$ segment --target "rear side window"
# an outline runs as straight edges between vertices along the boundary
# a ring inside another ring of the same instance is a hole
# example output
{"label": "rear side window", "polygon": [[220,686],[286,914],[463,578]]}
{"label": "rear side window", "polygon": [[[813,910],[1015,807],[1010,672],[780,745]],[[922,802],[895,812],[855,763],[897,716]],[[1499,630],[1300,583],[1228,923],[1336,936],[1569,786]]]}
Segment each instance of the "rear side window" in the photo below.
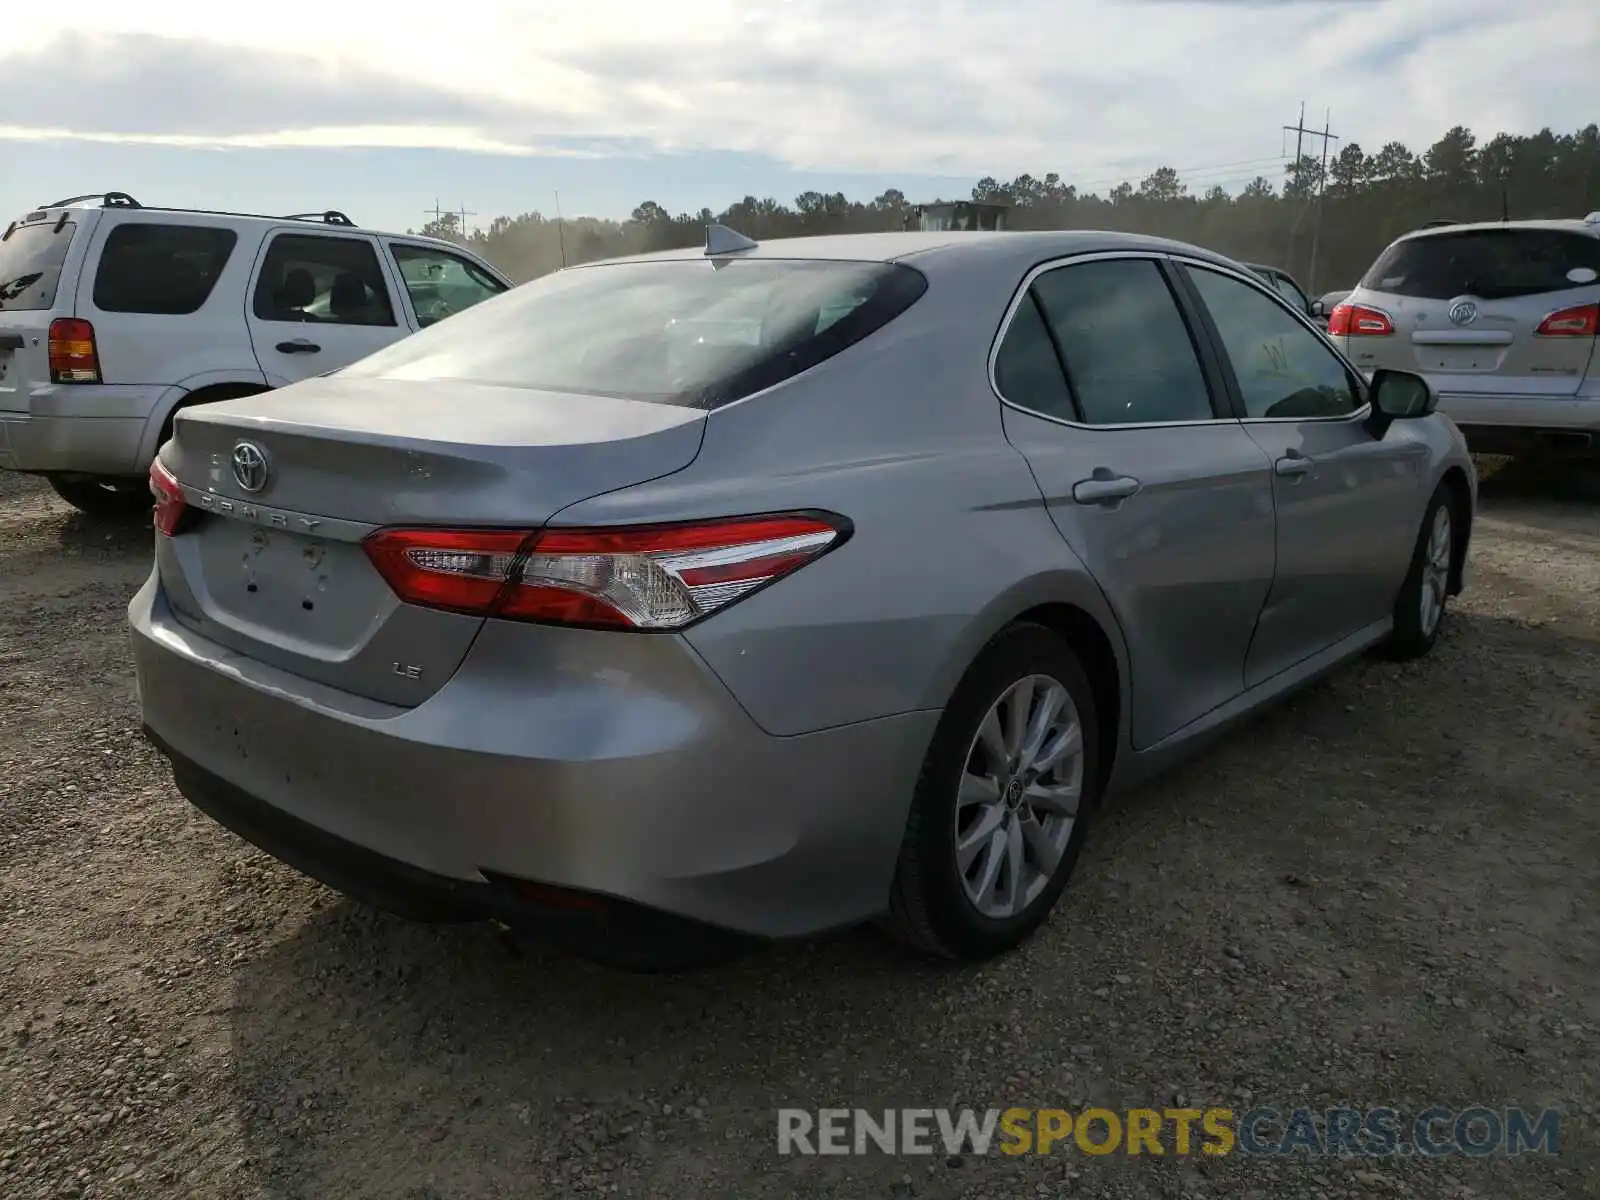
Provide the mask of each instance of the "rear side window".
{"label": "rear side window", "polygon": [[0,310],[48,310],[54,306],[61,269],[77,227],[75,222],[43,221],[18,227],[0,244]]}
{"label": "rear side window", "polygon": [[1505,228],[1471,230],[1416,237],[1393,244],[1379,257],[1360,284],[1365,288],[1402,296],[1441,300],[1468,294],[1491,300],[1563,291],[1593,284],[1600,269],[1600,238],[1557,230]]}
{"label": "rear side window", "polygon": [[1150,260],[1099,260],[1052,270],[1040,276],[1032,289],[1065,365],[1068,381],[1084,421],[1092,425],[1147,424],[1210,420],[1214,415],[1209,389],[1190,332],[1158,265]]}
{"label": "rear side window", "polygon": [[342,376],[420,381],[459,381],[635,399],[713,409],[789,379],[869,336],[910,307],[927,289],[924,275],[903,265],[844,261],[692,259],[609,264],[559,271],[475,306],[344,369]]}
{"label": "rear side window", "polygon": [[129,222],[116,226],[107,237],[93,285],[93,306],[104,312],[176,315],[189,315],[199,310],[209,297],[236,244],[236,232],[222,228]]}

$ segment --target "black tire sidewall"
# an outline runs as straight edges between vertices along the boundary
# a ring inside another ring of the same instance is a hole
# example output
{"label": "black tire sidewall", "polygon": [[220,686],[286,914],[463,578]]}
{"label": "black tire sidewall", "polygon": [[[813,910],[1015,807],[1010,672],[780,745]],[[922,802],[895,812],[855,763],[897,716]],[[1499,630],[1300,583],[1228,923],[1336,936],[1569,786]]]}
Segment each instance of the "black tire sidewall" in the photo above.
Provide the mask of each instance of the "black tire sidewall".
{"label": "black tire sidewall", "polygon": [[[1002,952],[1026,938],[1050,913],[1072,874],[1099,791],[1099,731],[1093,691],[1077,657],[1063,639],[1042,626],[1028,624],[1009,627],[987,646],[959,685],[939,723],[914,797],[918,815],[915,847],[927,916],[941,942],[958,958],[983,958]],[[970,746],[989,708],[1017,681],[1032,673],[1052,676],[1066,687],[1078,711],[1084,742],[1083,788],[1078,815],[1057,873],[1040,895],[1019,914],[1001,921],[981,915],[967,901],[956,863],[955,803]]]}
{"label": "black tire sidewall", "polygon": [[1420,604],[1429,536],[1440,507],[1449,508],[1451,521],[1452,557],[1456,551],[1456,541],[1459,537],[1459,517],[1446,486],[1441,484],[1436,490],[1428,505],[1418,532],[1409,569],[1396,600],[1391,650],[1406,658],[1418,657],[1427,653],[1438,639],[1448,611],[1448,590],[1443,607],[1430,632],[1422,628]]}
{"label": "black tire sidewall", "polygon": [[149,508],[153,502],[147,488],[140,488],[130,485],[108,485],[88,480],[65,480],[49,479],[51,487],[60,498],[86,515],[97,517],[131,516]]}

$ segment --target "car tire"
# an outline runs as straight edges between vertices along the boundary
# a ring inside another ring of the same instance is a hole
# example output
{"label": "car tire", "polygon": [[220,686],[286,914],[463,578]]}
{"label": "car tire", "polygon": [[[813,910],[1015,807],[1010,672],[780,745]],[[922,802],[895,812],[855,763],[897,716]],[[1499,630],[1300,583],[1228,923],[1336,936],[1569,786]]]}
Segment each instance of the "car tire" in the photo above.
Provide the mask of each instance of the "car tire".
{"label": "car tire", "polygon": [[[919,950],[949,959],[975,961],[993,957],[1018,945],[1044,922],[1069,880],[1087,828],[1087,818],[1099,796],[1099,729],[1092,688],[1076,655],[1062,638],[1038,624],[1018,623],[999,633],[980,653],[958,685],[937,726],[918,779],[892,887],[890,910],[880,923],[891,936]],[[1035,785],[1031,773],[1055,748],[1073,747],[1059,756]],[[1027,714],[1029,737],[1016,738],[1010,718],[1017,709]],[[1030,739],[1045,750],[1030,763],[1025,760]],[[1060,704],[1055,724],[1040,708]],[[1072,780],[1076,780],[1076,804],[1071,804]]]}
{"label": "car tire", "polygon": [[147,485],[136,485],[100,480],[67,480],[51,478],[50,485],[59,497],[84,514],[99,518],[128,517],[151,508],[152,498]]}
{"label": "car tire", "polygon": [[1407,661],[1427,655],[1436,642],[1446,614],[1456,544],[1458,515],[1448,487],[1442,483],[1431,498],[1420,528],[1409,568],[1396,600],[1393,616],[1393,632],[1380,648],[1383,656],[1393,661]]}

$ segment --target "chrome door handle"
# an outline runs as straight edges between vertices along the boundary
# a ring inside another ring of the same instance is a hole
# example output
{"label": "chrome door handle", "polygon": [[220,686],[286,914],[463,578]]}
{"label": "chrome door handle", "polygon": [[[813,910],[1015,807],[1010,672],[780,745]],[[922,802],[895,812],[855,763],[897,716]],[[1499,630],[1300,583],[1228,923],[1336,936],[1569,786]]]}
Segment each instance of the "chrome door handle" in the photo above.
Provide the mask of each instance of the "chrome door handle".
{"label": "chrome door handle", "polygon": [[1274,464],[1275,474],[1284,477],[1298,477],[1304,475],[1311,469],[1313,462],[1311,458],[1299,455],[1291,455],[1277,459]]}
{"label": "chrome door handle", "polygon": [[1140,490],[1141,484],[1137,479],[1125,476],[1098,475],[1094,477],[1077,482],[1072,489],[1073,499],[1080,504],[1106,504],[1131,497]]}

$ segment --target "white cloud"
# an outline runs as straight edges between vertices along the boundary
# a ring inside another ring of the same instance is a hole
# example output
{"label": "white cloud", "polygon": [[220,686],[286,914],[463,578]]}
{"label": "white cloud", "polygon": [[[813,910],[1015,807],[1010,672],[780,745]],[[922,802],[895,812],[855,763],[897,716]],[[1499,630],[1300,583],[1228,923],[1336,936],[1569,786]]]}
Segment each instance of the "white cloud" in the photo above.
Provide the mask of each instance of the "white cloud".
{"label": "white cloud", "polygon": [[0,138],[81,138],[212,146],[435,146],[494,154],[716,149],[764,153],[801,169],[1008,175],[1027,170],[1095,183],[1142,175],[1159,162],[1192,169],[1196,187],[1266,173],[1302,97],[1311,119],[1332,107],[1334,131],[1371,149],[1396,138],[1420,150],[1454,123],[1488,136],[1499,130],[1570,129],[1591,114],[1600,22],[1593,0],[1545,0],[1522,8],[1495,0],[1238,0],[1113,3],[1063,0],[699,0],[692,6],[617,0],[535,7],[519,0],[457,0],[452,4],[279,1],[270,7],[208,7],[200,29],[192,1],[74,0],[72,25],[95,36],[54,37],[50,21],[9,23],[0,68],[28,86],[8,90]]}

